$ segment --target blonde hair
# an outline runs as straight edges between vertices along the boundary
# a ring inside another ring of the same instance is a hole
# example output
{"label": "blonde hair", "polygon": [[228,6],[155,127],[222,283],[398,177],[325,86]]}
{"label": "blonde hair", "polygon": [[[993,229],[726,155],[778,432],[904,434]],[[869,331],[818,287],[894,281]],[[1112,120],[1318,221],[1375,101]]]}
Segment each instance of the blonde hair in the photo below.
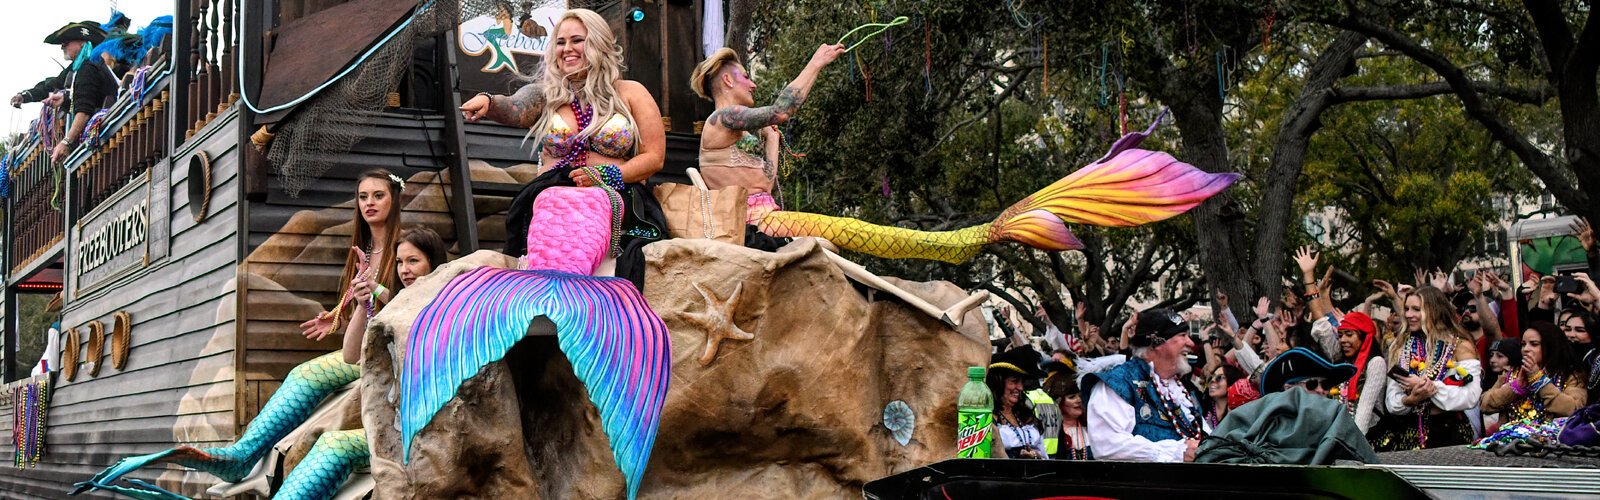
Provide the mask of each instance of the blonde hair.
{"label": "blonde hair", "polygon": [[[1435,340],[1450,343],[1471,342],[1472,339],[1460,322],[1458,315],[1454,314],[1454,307],[1443,291],[1432,286],[1423,286],[1403,297],[1401,302],[1402,310],[1399,314],[1404,314],[1405,302],[1414,296],[1419,299],[1421,314],[1421,327],[1428,341],[1427,349],[1432,349]],[[1407,363],[1411,360],[1400,360],[1409,340],[1408,333],[1393,336],[1393,341],[1388,350],[1391,360],[1402,361]],[[1402,333],[1407,329],[1402,318]]]}
{"label": "blonde hair", "polygon": [[[595,117],[587,127],[576,134],[581,137],[592,137],[613,114],[621,114],[626,120],[631,133],[637,135],[637,126],[625,101],[618,95],[615,86],[624,68],[622,49],[606,21],[596,12],[586,9],[572,9],[566,11],[556,23],[555,28],[569,20],[579,21],[586,30],[584,57],[588,72],[582,87],[587,103],[593,107]],[[550,55],[554,48],[547,50],[542,74],[535,82],[543,87],[542,92],[544,108],[540,118],[530,131],[530,136],[537,131],[542,134],[562,107],[574,102],[574,95],[567,85],[568,77]]]}
{"label": "blonde hair", "polygon": [[690,78],[691,87],[695,94],[702,98],[712,100],[712,89],[711,80],[720,74],[724,67],[729,64],[740,64],[737,54],[730,48],[724,47],[715,51],[699,64],[695,68]]}

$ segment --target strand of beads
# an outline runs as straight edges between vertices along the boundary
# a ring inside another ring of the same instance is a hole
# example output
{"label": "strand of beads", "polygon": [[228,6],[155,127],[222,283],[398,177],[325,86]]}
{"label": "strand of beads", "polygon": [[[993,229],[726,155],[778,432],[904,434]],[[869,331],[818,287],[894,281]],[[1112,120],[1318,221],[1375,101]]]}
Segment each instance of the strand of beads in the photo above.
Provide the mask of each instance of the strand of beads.
{"label": "strand of beads", "polygon": [[625,183],[619,166],[611,164],[597,166],[600,180],[614,190],[619,192],[626,189]]}
{"label": "strand of beads", "polygon": [[[568,145],[568,152],[554,167],[581,168],[587,166],[587,137],[575,136]],[[591,122],[593,115],[593,107],[589,104],[575,101],[569,105],[577,123],[577,130],[581,131],[586,129]]]}
{"label": "strand of beads", "polygon": [[1180,435],[1187,439],[1200,439],[1204,437],[1204,430],[1200,420],[1200,416],[1190,411],[1189,407],[1178,404],[1161,389],[1161,384],[1153,371],[1150,377],[1154,391],[1156,392],[1162,413],[1168,420],[1174,423],[1174,427]]}
{"label": "strand of beads", "polygon": [[611,230],[609,256],[614,257],[620,256],[621,250],[620,239],[622,235],[622,223],[624,215],[624,208],[620,192],[601,179],[600,169],[585,166],[581,168],[596,186],[606,192],[612,209],[611,220]]}

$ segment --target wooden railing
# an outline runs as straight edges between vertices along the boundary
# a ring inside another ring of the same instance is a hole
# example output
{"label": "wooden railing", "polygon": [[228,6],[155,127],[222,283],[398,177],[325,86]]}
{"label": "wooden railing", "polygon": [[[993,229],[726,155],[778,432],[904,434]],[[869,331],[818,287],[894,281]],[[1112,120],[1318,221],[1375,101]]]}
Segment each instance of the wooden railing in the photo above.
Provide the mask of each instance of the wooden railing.
{"label": "wooden railing", "polygon": [[37,259],[46,251],[62,239],[65,221],[61,210],[64,196],[62,189],[64,180],[59,168],[52,165],[49,158],[50,148],[36,136],[32,141],[21,146],[26,153],[10,171],[12,223],[10,236],[13,240],[8,264],[13,275]]}
{"label": "wooden railing", "polygon": [[74,171],[74,217],[82,217],[123,187],[141,176],[166,156],[168,145],[168,121],[167,102],[169,95],[164,78],[148,92],[149,97],[144,99],[132,93],[125,93],[112,110],[127,109],[122,121],[108,125],[117,128],[109,130],[98,151],[83,161]]}
{"label": "wooden railing", "polygon": [[239,0],[188,0],[189,4],[189,46],[179,50],[180,57],[187,49],[189,66],[186,115],[184,121],[187,139],[232,105],[238,99],[237,62],[236,57],[238,49],[235,14]]}

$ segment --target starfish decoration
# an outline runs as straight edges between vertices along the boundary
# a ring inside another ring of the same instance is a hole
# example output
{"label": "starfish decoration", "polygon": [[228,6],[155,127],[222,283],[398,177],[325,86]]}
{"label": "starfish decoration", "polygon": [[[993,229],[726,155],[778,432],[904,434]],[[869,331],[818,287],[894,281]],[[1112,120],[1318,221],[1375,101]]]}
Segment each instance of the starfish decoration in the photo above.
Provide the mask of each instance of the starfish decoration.
{"label": "starfish decoration", "polygon": [[729,298],[725,300],[718,299],[715,294],[708,291],[698,282],[691,284],[704,299],[707,307],[705,312],[684,313],[682,319],[706,331],[706,343],[705,350],[699,361],[702,366],[708,366],[715,358],[721,342],[725,340],[752,340],[754,336],[738,327],[733,319],[742,298],[742,282],[737,285]]}

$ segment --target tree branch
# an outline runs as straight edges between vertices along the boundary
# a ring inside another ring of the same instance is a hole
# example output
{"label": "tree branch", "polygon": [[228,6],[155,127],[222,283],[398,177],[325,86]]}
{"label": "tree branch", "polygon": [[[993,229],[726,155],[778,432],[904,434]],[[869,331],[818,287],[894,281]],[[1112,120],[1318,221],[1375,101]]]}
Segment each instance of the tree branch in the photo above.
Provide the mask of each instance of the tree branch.
{"label": "tree branch", "polygon": [[1572,52],[1573,36],[1559,5],[1554,0],[1525,0],[1524,4],[1527,8],[1543,48],[1549,59],[1549,69],[1552,81],[1561,81],[1565,76],[1566,64]]}
{"label": "tree branch", "polygon": [[[1410,84],[1375,87],[1336,87],[1330,90],[1330,101],[1337,103],[1386,100],[1401,100],[1422,98],[1452,93],[1455,91],[1448,82],[1439,81],[1420,84]],[[1556,92],[1545,84],[1533,89],[1515,87],[1496,82],[1472,81],[1471,86],[1476,92],[1499,97],[1522,104],[1541,105],[1556,96]]]}
{"label": "tree branch", "polygon": [[1426,48],[1407,36],[1366,19],[1353,15],[1330,21],[1333,25],[1360,32],[1404,53],[1413,59],[1435,71],[1454,89],[1467,113],[1486,128],[1492,137],[1514,153],[1532,171],[1543,180],[1546,188],[1566,205],[1578,207],[1588,206],[1588,195],[1577,188],[1574,180],[1555,163],[1553,159],[1507,122],[1485,102],[1481,94],[1473,88],[1473,83],[1460,68],[1444,56]]}
{"label": "tree branch", "polygon": [[1024,71],[1014,77],[1011,82],[1006,86],[984,110],[957,124],[944,134],[927,149],[924,155],[932,152],[962,129],[994,112],[997,121],[1001,118],[995,112],[1004,101],[1013,95],[1027,79],[1033,68],[1024,68]]}

